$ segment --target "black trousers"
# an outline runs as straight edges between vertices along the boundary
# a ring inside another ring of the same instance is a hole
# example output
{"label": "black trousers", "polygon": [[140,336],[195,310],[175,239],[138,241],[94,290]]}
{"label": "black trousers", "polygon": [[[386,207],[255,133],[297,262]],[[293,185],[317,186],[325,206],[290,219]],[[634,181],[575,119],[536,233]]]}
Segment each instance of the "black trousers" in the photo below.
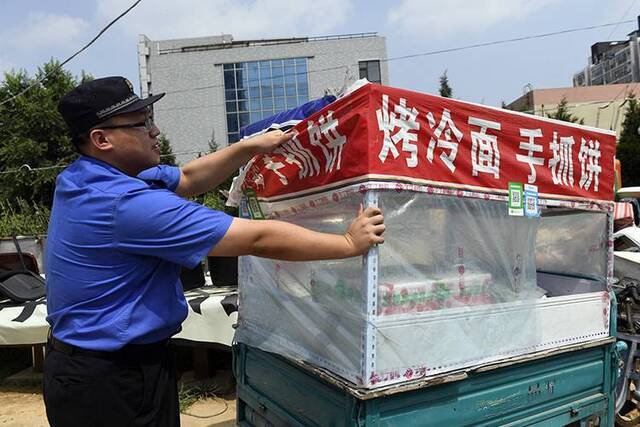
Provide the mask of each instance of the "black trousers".
{"label": "black trousers", "polygon": [[115,353],[87,351],[50,339],[44,363],[44,378],[43,391],[48,421],[52,427],[85,426],[180,426],[178,397],[174,355],[166,342],[148,345],[128,346]]}

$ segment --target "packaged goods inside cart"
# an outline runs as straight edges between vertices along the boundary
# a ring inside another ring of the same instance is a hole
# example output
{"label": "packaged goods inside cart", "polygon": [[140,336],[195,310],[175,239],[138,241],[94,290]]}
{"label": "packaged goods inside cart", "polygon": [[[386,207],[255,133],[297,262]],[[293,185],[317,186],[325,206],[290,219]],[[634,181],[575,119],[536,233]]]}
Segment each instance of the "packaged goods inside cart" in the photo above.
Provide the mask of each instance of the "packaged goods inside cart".
{"label": "packaged goods inside cart", "polygon": [[254,158],[244,174],[242,214],[256,218],[276,218],[321,231],[343,233],[360,204],[380,206],[385,216],[385,243],[371,250],[366,257],[326,262],[293,263],[246,257],[240,261],[240,305],[237,341],[317,365],[360,387],[375,388],[602,338],[609,336],[609,281],[613,272],[611,251],[614,133],[378,85],[369,84],[335,101],[296,126],[297,136],[271,155]]}

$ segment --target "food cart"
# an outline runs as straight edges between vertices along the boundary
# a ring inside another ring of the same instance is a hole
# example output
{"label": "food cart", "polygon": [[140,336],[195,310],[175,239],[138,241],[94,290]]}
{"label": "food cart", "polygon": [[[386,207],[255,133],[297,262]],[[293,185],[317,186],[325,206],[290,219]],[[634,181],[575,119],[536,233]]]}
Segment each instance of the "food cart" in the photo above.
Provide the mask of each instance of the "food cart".
{"label": "food cart", "polygon": [[620,360],[615,341],[615,304],[611,299],[614,132],[373,84],[367,84],[322,109],[296,126],[297,136],[273,153],[254,158],[243,172],[241,215],[257,219],[280,219],[320,231],[343,233],[361,204],[379,206],[385,215],[385,242],[359,258],[318,262],[285,262],[244,256],[240,261],[240,300],[234,359],[238,386],[238,420],[241,425],[564,425],[575,422],[609,426],[613,421],[613,391]]}

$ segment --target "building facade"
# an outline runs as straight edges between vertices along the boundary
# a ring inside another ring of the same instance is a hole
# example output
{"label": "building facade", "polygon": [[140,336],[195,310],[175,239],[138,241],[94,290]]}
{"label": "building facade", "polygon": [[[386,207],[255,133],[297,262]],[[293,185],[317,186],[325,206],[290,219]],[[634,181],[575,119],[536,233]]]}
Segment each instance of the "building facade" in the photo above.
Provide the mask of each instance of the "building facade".
{"label": "building facade", "polygon": [[617,84],[635,82],[640,82],[640,51],[639,47],[640,31],[640,15],[638,18],[638,29],[628,34],[628,39],[620,41],[610,41],[594,43],[591,47],[591,54],[587,67],[573,76],[573,87]]}
{"label": "building facade", "polygon": [[629,96],[633,94],[636,98],[640,97],[640,86],[636,84],[625,84],[598,85],[583,87],[573,87],[542,89],[531,90],[505,107],[509,109],[542,116],[547,116],[556,112],[560,103],[564,99],[569,113],[578,119],[582,119],[585,125],[615,131],[619,137],[628,105]]}
{"label": "building facade", "polygon": [[181,163],[210,151],[212,145],[223,147],[238,140],[241,127],[324,95],[329,91],[336,91],[362,77],[366,77],[370,81],[385,84],[389,82],[385,38],[372,33],[335,36],[235,41],[231,35],[197,38],[153,41],[144,35],[139,36],[138,48],[141,94],[145,97],[155,93],[166,92],[166,96],[154,107],[156,122],[169,140],[177,159]]}

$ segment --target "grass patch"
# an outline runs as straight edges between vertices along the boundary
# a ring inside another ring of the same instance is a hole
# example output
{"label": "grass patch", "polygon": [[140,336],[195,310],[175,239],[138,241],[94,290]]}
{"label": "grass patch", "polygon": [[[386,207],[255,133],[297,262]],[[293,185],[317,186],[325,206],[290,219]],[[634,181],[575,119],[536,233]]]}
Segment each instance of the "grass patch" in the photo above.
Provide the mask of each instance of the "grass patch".
{"label": "grass patch", "polygon": [[179,391],[179,404],[180,412],[183,413],[191,407],[196,402],[201,399],[214,398],[218,397],[219,389],[217,385],[204,383],[194,386],[185,386],[183,385]]}

